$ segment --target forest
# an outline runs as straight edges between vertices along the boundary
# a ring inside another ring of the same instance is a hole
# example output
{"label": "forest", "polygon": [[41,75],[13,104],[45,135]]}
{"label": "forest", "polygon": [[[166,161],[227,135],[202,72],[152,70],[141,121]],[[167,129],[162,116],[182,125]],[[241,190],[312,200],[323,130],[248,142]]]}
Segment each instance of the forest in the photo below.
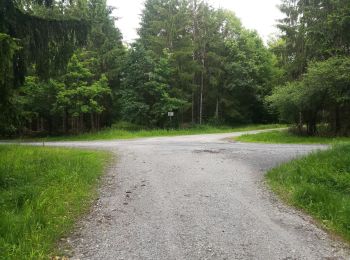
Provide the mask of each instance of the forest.
{"label": "forest", "polygon": [[[148,128],[174,128],[191,126],[196,124],[231,125],[280,122],[292,124],[299,133],[310,135],[324,134],[337,136],[350,134],[350,0],[281,0],[279,8],[285,17],[277,22],[280,33],[265,44],[257,32],[245,28],[233,11],[212,8],[205,0],[146,0],[138,32],[139,38],[131,44],[124,43],[122,34],[115,24],[117,11],[108,6],[105,0],[0,0],[0,135],[5,137],[24,135],[64,135],[98,131],[121,122],[126,122]],[[168,120],[168,112],[174,112],[173,121]]]}

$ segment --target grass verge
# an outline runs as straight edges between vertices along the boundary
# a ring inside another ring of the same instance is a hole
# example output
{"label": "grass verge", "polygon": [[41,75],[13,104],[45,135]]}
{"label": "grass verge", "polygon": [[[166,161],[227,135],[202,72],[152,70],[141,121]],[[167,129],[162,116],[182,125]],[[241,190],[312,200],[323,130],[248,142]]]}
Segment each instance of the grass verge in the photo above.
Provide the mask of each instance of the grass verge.
{"label": "grass verge", "polygon": [[332,150],[317,152],[306,157],[289,162],[270,171],[267,175],[267,180],[272,189],[283,199],[288,203],[303,210],[315,218],[324,227],[342,236],[346,240],[350,242],[350,144],[337,144]]}
{"label": "grass verge", "polygon": [[85,141],[102,140],[125,139],[130,139],[148,137],[174,136],[185,135],[205,134],[237,132],[241,131],[258,130],[278,128],[286,127],[285,125],[273,124],[268,125],[252,125],[232,127],[215,127],[207,125],[192,127],[193,128],[178,129],[168,130],[164,129],[142,130],[134,130],[114,129],[112,128],[103,130],[99,132],[95,133],[87,133],[79,135],[52,137],[31,139],[25,138],[18,141]]}
{"label": "grass verge", "polygon": [[88,209],[96,193],[96,184],[104,169],[106,163],[109,158],[109,153],[81,150],[15,146],[0,146],[0,259],[48,259],[55,251],[55,243],[72,228],[74,222],[82,213]]}
{"label": "grass verge", "polygon": [[310,144],[329,144],[341,142],[350,142],[350,137],[334,137],[336,138],[328,137],[322,137],[314,136],[310,137],[306,136],[299,136],[292,133],[288,131],[272,131],[270,132],[266,132],[255,134],[249,134],[240,136],[235,138],[236,141],[248,142],[267,143],[287,143]]}

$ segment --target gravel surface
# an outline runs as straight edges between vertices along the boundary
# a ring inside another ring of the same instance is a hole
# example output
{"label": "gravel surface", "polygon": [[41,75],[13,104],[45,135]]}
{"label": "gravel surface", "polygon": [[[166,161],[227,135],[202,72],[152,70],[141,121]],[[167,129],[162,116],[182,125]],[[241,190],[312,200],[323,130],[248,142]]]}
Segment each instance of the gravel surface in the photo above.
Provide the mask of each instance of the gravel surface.
{"label": "gravel surface", "polygon": [[349,251],[344,244],[333,239],[313,223],[312,219],[296,210],[284,205],[266,188],[263,177],[267,170],[281,163],[317,150],[328,148],[320,145],[277,145],[230,142],[226,138],[243,134],[220,134],[142,139],[125,141],[78,142],[48,143],[48,145],[92,148],[111,150],[117,154],[117,162],[112,165],[104,179],[99,198],[88,216],[81,220],[75,232],[66,241],[72,249],[72,259],[238,259],[350,259]]}

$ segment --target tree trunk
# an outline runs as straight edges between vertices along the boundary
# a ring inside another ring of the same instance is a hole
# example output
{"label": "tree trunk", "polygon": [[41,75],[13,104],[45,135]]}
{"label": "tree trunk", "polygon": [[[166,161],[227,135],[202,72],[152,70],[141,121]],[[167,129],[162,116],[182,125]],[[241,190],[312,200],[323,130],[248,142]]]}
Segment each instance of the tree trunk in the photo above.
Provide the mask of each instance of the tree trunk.
{"label": "tree trunk", "polygon": [[66,112],[64,111],[62,119],[62,129],[64,134],[66,134],[67,130],[66,119]]}
{"label": "tree trunk", "polygon": [[84,115],[80,115],[79,118],[79,131],[80,133],[83,132],[84,126]]}
{"label": "tree trunk", "polygon": [[[201,52],[202,52],[201,55],[202,68],[201,75],[201,81],[200,98],[200,125],[202,124],[203,118],[203,104],[204,80],[205,66],[206,48],[206,44],[205,40],[202,39],[203,42],[201,43],[203,44]],[[207,34],[206,27],[204,30],[204,35],[206,35]]]}
{"label": "tree trunk", "polygon": [[40,131],[40,127],[39,122],[40,122],[38,117],[36,120],[36,131],[39,132]]}
{"label": "tree trunk", "polygon": [[301,134],[303,129],[303,124],[302,120],[303,122],[302,116],[302,112],[299,112],[299,117],[298,128],[299,134]]}
{"label": "tree trunk", "polygon": [[335,134],[338,135],[341,129],[341,125],[340,114],[339,108],[340,107],[336,106],[335,113]]}
{"label": "tree trunk", "polygon": [[199,124],[202,125],[203,115],[203,99],[204,83],[204,68],[205,70],[204,56],[202,59],[202,64],[201,79],[200,96],[200,113]]}
{"label": "tree trunk", "polygon": [[[200,99],[200,109],[199,114],[200,112],[199,118],[199,122],[200,126],[202,124],[203,110],[203,83],[201,83]],[[202,76],[203,78],[203,75]]]}
{"label": "tree trunk", "polygon": [[68,109],[64,109],[63,116],[63,130],[64,134],[67,134],[69,130],[69,116],[67,110]]}
{"label": "tree trunk", "polygon": [[97,128],[99,132],[100,129],[100,114],[98,114],[97,117]]}
{"label": "tree trunk", "polygon": [[192,93],[192,124],[196,123],[195,122],[194,114],[195,104],[195,96],[193,91]]}
{"label": "tree trunk", "polygon": [[72,119],[72,132],[75,133],[76,133],[76,117],[72,117],[71,121]]}
{"label": "tree trunk", "polygon": [[309,119],[307,126],[307,134],[310,136],[314,136],[317,132],[317,121],[315,116],[312,116],[311,119]]}
{"label": "tree trunk", "polygon": [[40,121],[40,130],[41,132],[44,131],[44,120],[41,116]]}
{"label": "tree trunk", "polygon": [[69,119],[70,123],[69,133],[74,132],[74,121],[72,117]]}
{"label": "tree trunk", "polygon": [[[193,0],[192,5],[192,11],[193,25],[192,23],[193,29],[192,39],[193,45],[193,51],[192,55],[193,61],[196,61],[197,55],[196,48],[195,48],[197,40],[197,33],[198,29],[197,18],[197,0]],[[197,99],[195,93],[198,90],[193,90],[192,93],[192,124],[194,124],[199,121],[197,121],[195,110],[196,108]],[[196,72],[194,72],[193,77],[193,85],[196,86]]]}
{"label": "tree trunk", "polygon": [[53,127],[53,123],[52,118],[49,117],[48,120],[48,130],[51,135],[52,133]]}
{"label": "tree trunk", "polygon": [[215,118],[215,119],[219,119],[219,97],[217,97],[216,105]]}
{"label": "tree trunk", "polygon": [[95,127],[94,116],[92,112],[90,115],[91,129],[91,131],[95,131]]}

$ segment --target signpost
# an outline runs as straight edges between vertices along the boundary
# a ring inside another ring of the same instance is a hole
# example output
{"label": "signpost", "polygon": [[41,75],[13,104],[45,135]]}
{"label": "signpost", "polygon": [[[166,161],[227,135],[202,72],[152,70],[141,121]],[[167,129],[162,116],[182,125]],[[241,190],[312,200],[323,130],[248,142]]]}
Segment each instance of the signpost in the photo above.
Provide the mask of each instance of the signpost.
{"label": "signpost", "polygon": [[170,125],[172,125],[172,119],[174,116],[174,112],[168,112],[168,116],[170,119]]}
{"label": "signpost", "polygon": [[169,115],[170,119],[173,117],[174,117],[174,112],[168,112],[168,117]]}

